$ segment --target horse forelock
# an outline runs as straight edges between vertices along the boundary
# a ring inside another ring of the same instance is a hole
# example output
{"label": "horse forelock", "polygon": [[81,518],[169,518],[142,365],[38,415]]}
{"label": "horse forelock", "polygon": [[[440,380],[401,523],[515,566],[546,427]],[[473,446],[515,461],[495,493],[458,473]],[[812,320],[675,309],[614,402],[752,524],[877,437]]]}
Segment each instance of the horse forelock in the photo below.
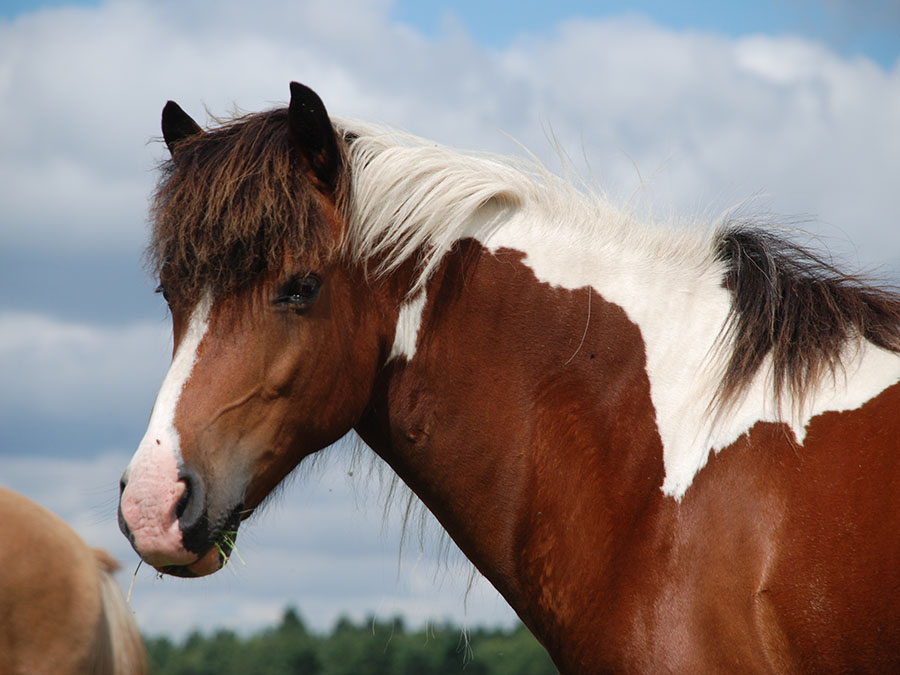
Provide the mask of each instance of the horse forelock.
{"label": "horse forelock", "polygon": [[[340,244],[321,210],[323,196],[316,189],[292,144],[288,129],[287,109],[282,108],[235,118],[207,132],[190,137],[179,144],[175,156],[161,165],[161,176],[151,204],[151,239],[147,252],[148,265],[153,274],[162,276],[182,295],[195,301],[207,287],[225,293],[258,281],[267,271],[279,269],[288,257],[311,268],[331,259]],[[344,171],[333,197],[338,214],[343,209],[348,179]]]}
{"label": "horse forelock", "polygon": [[585,203],[591,212],[595,202],[536,162],[452,149],[411,135],[363,123],[336,119],[336,133],[343,137],[347,156],[333,202],[346,227],[336,239],[332,228],[325,227],[315,189],[291,146],[285,108],[225,120],[216,128],[180,141],[175,157],[162,163],[160,178],[150,206],[151,238],[147,251],[148,269],[178,287],[178,292],[196,301],[206,287],[224,293],[257,281],[268,271],[279,268],[288,256],[311,266],[339,255],[383,275],[412,259],[420,272],[410,293],[420,289],[443,256],[459,239],[474,236],[484,239],[514,211],[535,204],[565,219],[565,212]]}

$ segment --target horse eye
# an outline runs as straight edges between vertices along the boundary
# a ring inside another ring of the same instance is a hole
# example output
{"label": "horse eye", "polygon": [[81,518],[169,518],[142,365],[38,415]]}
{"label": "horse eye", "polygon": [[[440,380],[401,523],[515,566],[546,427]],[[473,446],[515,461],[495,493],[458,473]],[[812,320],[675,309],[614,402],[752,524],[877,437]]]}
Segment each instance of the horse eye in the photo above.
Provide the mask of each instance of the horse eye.
{"label": "horse eye", "polygon": [[161,283],[155,288],[154,293],[161,294],[167,303],[170,301],[167,291],[166,287]]}
{"label": "horse eye", "polygon": [[304,277],[295,276],[288,280],[281,289],[274,301],[276,305],[287,305],[294,309],[299,310],[305,309],[314,302],[318,295],[320,289],[321,281],[319,277],[315,275],[308,275]]}

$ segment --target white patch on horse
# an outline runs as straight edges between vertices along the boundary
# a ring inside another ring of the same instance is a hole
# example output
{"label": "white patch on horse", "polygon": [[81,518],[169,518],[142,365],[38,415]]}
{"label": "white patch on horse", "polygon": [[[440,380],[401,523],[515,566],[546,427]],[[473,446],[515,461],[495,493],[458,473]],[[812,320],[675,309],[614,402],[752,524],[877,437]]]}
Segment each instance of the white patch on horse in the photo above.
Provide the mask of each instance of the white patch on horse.
{"label": "white patch on horse", "polygon": [[181,460],[178,434],[174,424],[174,418],[180,396],[192,372],[197,359],[198,348],[208,329],[208,318],[212,303],[212,295],[208,290],[202,297],[193,311],[185,334],[177,349],[167,374],[160,388],[152,411],[147,431],[139,449],[147,447],[152,451],[168,443],[179,462]]}
{"label": "white patch on horse", "polygon": [[196,363],[199,346],[208,329],[208,320],[212,302],[211,293],[206,292],[193,311],[188,326],[158,393],[145,434],[125,473],[127,484],[122,496],[122,511],[142,553],[173,546],[177,548],[182,544],[174,512],[174,508],[185,487],[178,475],[181,458],[179,437],[174,422],[179,399]]}
{"label": "white patch on horse", "polygon": [[731,295],[721,284],[725,269],[716,261],[709,238],[701,233],[652,232],[634,223],[641,240],[629,235],[616,247],[607,238],[576,240],[543,227],[544,220],[523,215],[497,230],[482,242],[490,249],[511,248],[526,253],[523,262],[531,268],[540,281],[571,290],[591,286],[602,298],[621,307],[639,328],[645,344],[647,371],[663,449],[665,476],[662,491],[680,501],[699,471],[706,465],[709,455],[731,445],[760,421],[788,423],[799,443],[803,442],[810,419],[825,412],[855,409],[900,380],[900,357],[867,342],[849,345],[843,359],[844,368],[833,379],[825,378],[803,403],[785,396],[779,409],[771,382],[771,364],[767,361],[739,401],[721,414],[711,413],[728,349],[716,349],[730,309]]}
{"label": "white patch on horse", "polygon": [[426,300],[426,294],[424,290],[418,293],[413,299],[404,303],[399,312],[394,338],[388,362],[397,357],[404,357],[409,363],[415,355],[419,331]]}

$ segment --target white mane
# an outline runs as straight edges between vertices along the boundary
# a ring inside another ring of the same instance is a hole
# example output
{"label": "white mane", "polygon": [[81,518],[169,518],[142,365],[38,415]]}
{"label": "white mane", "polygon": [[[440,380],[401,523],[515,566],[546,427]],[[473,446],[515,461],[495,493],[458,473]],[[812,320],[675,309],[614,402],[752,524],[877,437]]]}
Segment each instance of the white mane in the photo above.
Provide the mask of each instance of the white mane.
{"label": "white mane", "polygon": [[341,133],[354,135],[349,149],[352,178],[350,220],[344,246],[356,262],[379,259],[375,272],[386,273],[417,255],[420,274],[411,294],[418,290],[453,243],[469,236],[488,241],[492,232],[516,215],[530,213],[554,230],[554,235],[569,239],[574,246],[589,242],[594,249],[598,242],[607,242],[611,249],[630,248],[645,251],[649,260],[678,260],[693,267],[712,263],[712,249],[708,233],[693,230],[646,227],[595,193],[589,193],[556,176],[536,162],[489,154],[459,151],[409,134],[361,122],[338,120],[337,125]]}

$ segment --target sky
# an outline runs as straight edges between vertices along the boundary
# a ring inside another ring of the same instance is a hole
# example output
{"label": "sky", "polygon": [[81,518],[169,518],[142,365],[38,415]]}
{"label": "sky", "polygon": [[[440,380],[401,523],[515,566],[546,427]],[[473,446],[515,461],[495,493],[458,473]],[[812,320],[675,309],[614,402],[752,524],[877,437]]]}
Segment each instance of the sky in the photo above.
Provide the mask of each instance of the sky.
{"label": "sky", "polygon": [[[159,138],[159,114],[166,100],[175,99],[198,120],[284,104],[291,79],[313,86],[334,114],[389,124],[453,146],[522,156],[526,149],[556,172],[573,171],[618,202],[636,204],[647,219],[708,225],[733,208],[783,226],[800,226],[848,266],[900,281],[900,6],[892,0],[767,0],[754,3],[672,2],[447,2],[322,0],[245,3],[235,0],[121,0],[75,3],[0,1],[0,481],[61,514],[91,544],[108,548],[124,565],[119,580],[127,589],[138,561],[116,526],[117,481],[142,434],[171,352],[171,331],[164,305],[142,267],[147,204],[165,148]],[[403,616],[413,624],[448,619],[475,625],[513,622],[514,614],[483,579],[468,590],[469,568],[430,524],[422,545],[413,532],[401,547],[398,504],[385,519],[375,474],[387,469],[352,464],[344,446],[327,450],[329,460],[291,481],[271,507],[241,529],[238,560],[213,577],[197,580],[160,579],[144,566],[135,577],[131,603],[140,626],[148,634],[181,637],[194,628],[251,631],[277,620],[286,604],[295,605],[311,627],[326,631],[338,616]]]}

